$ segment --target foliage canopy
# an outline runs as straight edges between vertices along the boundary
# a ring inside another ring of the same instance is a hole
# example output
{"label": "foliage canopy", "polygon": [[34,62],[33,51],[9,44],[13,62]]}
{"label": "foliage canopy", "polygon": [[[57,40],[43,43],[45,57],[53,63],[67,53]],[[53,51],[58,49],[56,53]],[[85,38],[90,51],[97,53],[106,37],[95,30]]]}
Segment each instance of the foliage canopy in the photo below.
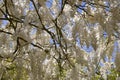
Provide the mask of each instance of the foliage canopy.
{"label": "foliage canopy", "polygon": [[116,80],[120,75],[120,0],[0,0],[0,79],[3,80],[61,80],[94,80],[105,79],[103,80],[111,79]]}

